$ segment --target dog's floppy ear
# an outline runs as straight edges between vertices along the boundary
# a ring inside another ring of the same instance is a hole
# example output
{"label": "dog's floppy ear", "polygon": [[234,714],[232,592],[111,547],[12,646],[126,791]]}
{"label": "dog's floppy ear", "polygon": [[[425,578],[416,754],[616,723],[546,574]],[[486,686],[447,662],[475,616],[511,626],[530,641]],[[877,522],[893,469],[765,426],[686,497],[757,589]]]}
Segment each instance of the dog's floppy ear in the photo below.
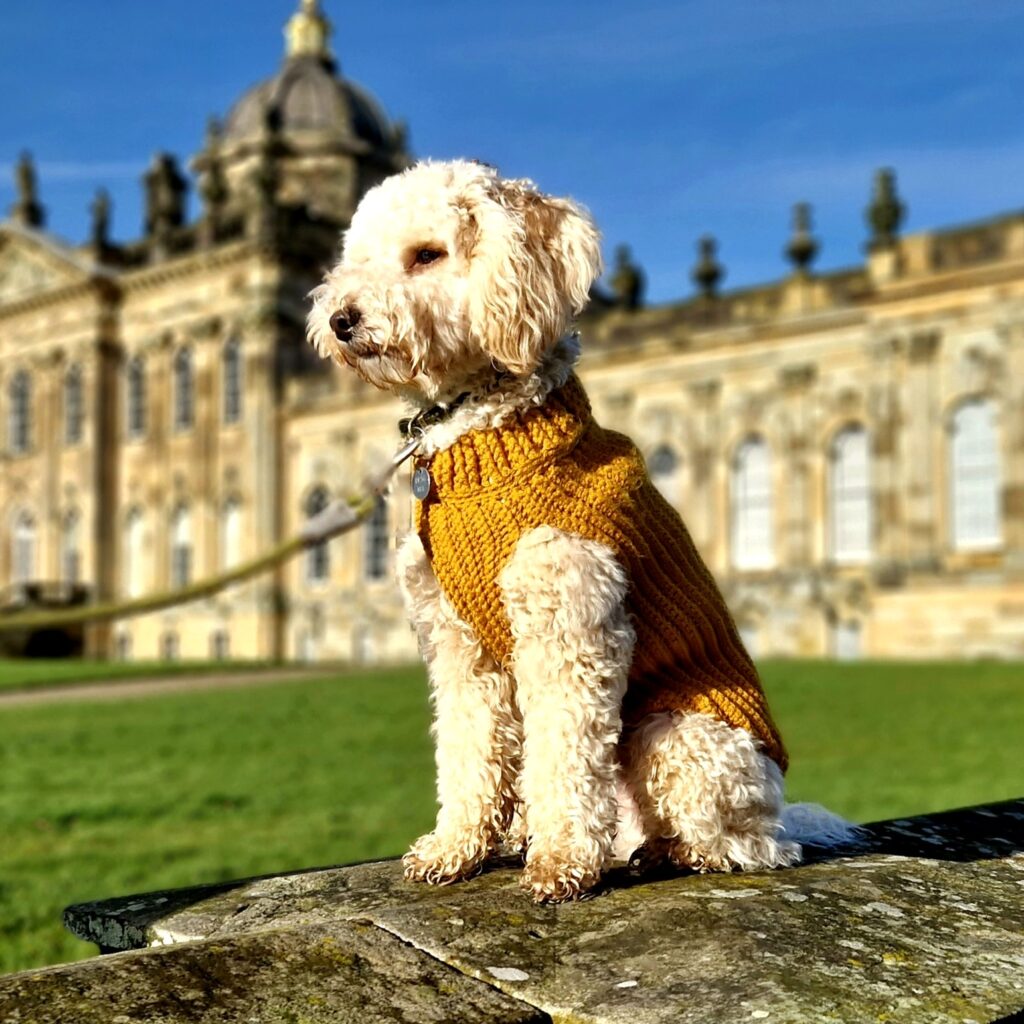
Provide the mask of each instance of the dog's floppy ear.
{"label": "dog's floppy ear", "polygon": [[601,271],[599,236],[588,214],[570,200],[542,195],[527,181],[504,181],[489,175],[480,191],[468,198],[468,211],[476,229],[470,260],[470,319],[473,331],[485,352],[513,373],[521,376],[536,368],[545,350],[553,346],[588,301],[590,287]]}

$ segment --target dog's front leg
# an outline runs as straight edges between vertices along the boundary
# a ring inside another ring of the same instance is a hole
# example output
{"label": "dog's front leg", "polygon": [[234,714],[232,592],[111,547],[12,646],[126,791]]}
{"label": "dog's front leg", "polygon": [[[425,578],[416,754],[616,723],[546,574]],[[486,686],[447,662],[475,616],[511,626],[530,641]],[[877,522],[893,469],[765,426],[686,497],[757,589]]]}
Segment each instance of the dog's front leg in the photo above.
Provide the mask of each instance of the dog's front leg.
{"label": "dog's front leg", "polygon": [[519,725],[510,676],[502,672],[481,646],[471,628],[460,619],[440,590],[417,537],[410,538],[399,552],[399,578],[428,669],[433,700],[439,809],[435,829],[417,840],[403,859],[406,879],[444,885],[472,875],[497,844],[512,817],[519,742]]}
{"label": "dog's front leg", "polygon": [[544,526],[523,535],[500,580],[512,634],[516,690],[523,721],[523,763],[519,792],[525,804],[528,850],[523,885],[537,901],[563,901],[596,886],[611,856],[617,816],[616,785],[616,749],[621,730],[621,707],[636,637],[625,613],[626,576],[611,550],[603,545]]}

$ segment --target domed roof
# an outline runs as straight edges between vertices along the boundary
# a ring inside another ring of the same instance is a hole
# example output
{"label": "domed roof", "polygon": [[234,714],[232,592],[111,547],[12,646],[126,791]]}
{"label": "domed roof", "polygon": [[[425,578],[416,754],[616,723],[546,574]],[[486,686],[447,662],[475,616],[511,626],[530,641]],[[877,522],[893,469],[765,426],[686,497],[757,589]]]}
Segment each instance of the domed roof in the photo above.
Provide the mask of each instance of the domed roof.
{"label": "domed roof", "polygon": [[392,125],[378,102],[365,90],[339,75],[328,45],[331,27],[314,0],[303,0],[300,10],[291,18],[285,30],[287,41],[286,59],[277,74],[249,89],[232,107],[224,123],[223,140],[227,145],[259,137],[270,122],[285,137],[314,132],[344,142],[361,142],[376,150],[392,150],[400,146],[400,134]]}
{"label": "domed roof", "polygon": [[334,74],[331,65],[315,57],[291,57],[275,76],[251,88],[239,99],[229,113],[224,126],[224,141],[228,144],[260,136],[269,121],[286,137],[297,133],[314,132],[348,140],[360,139],[375,148],[392,148],[396,133],[377,101],[361,87]]}

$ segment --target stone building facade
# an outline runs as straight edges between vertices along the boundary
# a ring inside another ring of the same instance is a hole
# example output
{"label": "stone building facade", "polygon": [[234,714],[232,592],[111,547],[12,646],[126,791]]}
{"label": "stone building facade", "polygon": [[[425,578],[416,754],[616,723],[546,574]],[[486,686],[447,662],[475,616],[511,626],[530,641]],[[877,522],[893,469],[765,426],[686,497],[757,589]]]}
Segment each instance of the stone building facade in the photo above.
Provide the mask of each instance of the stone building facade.
{"label": "stone building facade", "polygon": [[[755,655],[919,657],[1024,656],[1024,215],[901,237],[902,208],[892,175],[881,172],[868,208],[869,250],[863,266],[818,275],[808,210],[797,207],[788,253],[793,272],[771,285],[722,293],[713,240],[702,239],[690,300],[644,308],[641,276],[625,253],[584,319],[581,372],[600,420],[635,437],[660,487],[682,511]],[[315,0],[304,0],[286,28],[287,52],[278,74],[244,94],[192,161],[202,211],[186,218],[186,179],[171,156],[157,155],[145,177],[146,223],[140,239],[119,245],[108,237],[109,200],[98,194],[89,241],[72,247],[47,232],[31,162],[18,164],[18,198],[0,232],[0,603],[15,608],[40,587],[81,589],[89,600],[149,593],[206,576],[272,546],[328,500],[350,491],[396,447],[398,404],[315,357],[304,342],[305,295],[337,252],[338,238],[363,192],[410,161],[404,134],[366,92],[340,74],[329,49],[329,24]],[[415,654],[391,575],[394,539],[411,522],[411,496],[404,476],[368,526],[219,597],[87,632],[89,651],[126,658],[289,658],[393,661]]]}

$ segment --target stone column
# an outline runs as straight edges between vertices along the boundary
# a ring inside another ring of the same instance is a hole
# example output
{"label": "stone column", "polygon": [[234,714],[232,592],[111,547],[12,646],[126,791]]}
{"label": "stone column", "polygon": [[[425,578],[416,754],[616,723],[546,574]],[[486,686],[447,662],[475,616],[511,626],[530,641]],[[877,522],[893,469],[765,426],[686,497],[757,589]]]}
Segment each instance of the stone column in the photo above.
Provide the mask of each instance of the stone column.
{"label": "stone column", "polygon": [[[123,351],[117,337],[116,311],[111,307],[100,317],[100,336],[89,366],[83,368],[83,386],[85,392],[87,432],[83,436],[83,442],[88,444],[93,471],[93,487],[90,501],[92,516],[92,565],[89,572],[96,600],[114,599],[117,595],[118,544],[122,519],[119,515],[118,501],[123,435],[121,428]],[[111,657],[114,623],[97,623],[86,630],[86,651],[91,657]],[[82,515],[87,514],[84,500]]]}
{"label": "stone column", "polygon": [[62,351],[53,350],[38,356],[32,363],[33,390],[30,443],[39,476],[39,492],[40,503],[37,511],[39,549],[37,553],[37,578],[46,581],[54,581],[60,578],[59,552],[60,548],[61,499],[60,486],[60,460],[63,437],[61,409],[63,373],[67,364]]}
{"label": "stone column", "polygon": [[1011,572],[1024,573],[1024,322],[1017,322],[1008,327],[1008,334],[1005,399],[1001,414],[1002,463],[1004,467],[1003,494],[1003,528],[1007,567]]}
{"label": "stone column", "polygon": [[907,408],[902,471],[906,517],[906,548],[910,568],[916,571],[935,572],[939,565],[942,545],[937,526],[940,516],[939,475],[936,471],[935,452],[937,435],[944,429],[938,404],[938,384],[935,358],[941,341],[938,331],[913,333],[907,348]]}
{"label": "stone column", "polygon": [[788,417],[788,431],[784,439],[785,449],[780,454],[784,461],[786,486],[781,499],[776,506],[780,511],[781,567],[791,569],[806,569],[811,565],[813,558],[813,534],[809,505],[810,467],[809,463],[810,451],[808,432],[810,425],[809,395],[811,387],[817,378],[817,368],[811,364],[799,364],[783,367],[779,374],[779,382]]}
{"label": "stone column", "polygon": [[696,443],[688,459],[692,463],[691,480],[691,494],[687,524],[696,545],[714,573],[720,576],[725,570],[725,554],[727,550],[727,538],[722,529],[723,516],[718,506],[720,488],[717,474],[722,462],[720,417],[718,407],[721,385],[716,378],[691,383],[689,387],[693,408],[693,433]]}
{"label": "stone column", "polygon": [[900,384],[898,378],[898,359],[902,347],[897,338],[886,338],[869,344],[869,359],[876,368],[876,378],[870,394],[869,408],[870,466],[873,503],[873,530],[872,544],[873,560],[881,583],[894,584],[902,574],[905,554],[905,504],[902,489],[901,457],[902,417]]}
{"label": "stone column", "polygon": [[[292,499],[281,491],[282,429],[278,412],[279,380],[277,360],[279,326],[272,285],[262,292],[261,304],[247,319],[243,329],[242,349],[245,361],[245,399],[244,418],[251,468],[252,516],[250,520],[254,546],[257,551],[268,550],[281,539],[285,502]],[[261,648],[257,653],[259,657],[276,659],[284,656],[284,619],[283,597],[286,586],[286,567],[280,567],[257,582],[255,594],[261,620],[266,626],[260,630]]]}

